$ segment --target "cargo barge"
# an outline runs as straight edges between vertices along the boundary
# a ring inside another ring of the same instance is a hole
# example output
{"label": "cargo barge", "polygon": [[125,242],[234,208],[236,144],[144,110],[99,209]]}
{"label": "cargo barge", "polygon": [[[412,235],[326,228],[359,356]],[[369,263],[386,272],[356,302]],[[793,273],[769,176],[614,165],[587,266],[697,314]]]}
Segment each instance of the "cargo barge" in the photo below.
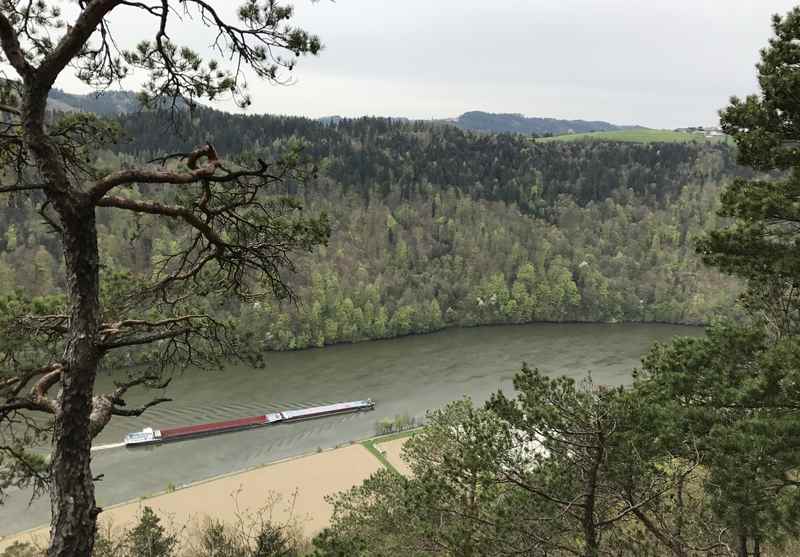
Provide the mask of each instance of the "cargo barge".
{"label": "cargo barge", "polygon": [[149,445],[248,429],[270,425],[320,418],[339,414],[366,411],[374,409],[375,403],[370,399],[362,400],[270,413],[262,415],[217,422],[163,429],[146,428],[141,431],[127,434],[124,441],[126,446],[132,446]]}

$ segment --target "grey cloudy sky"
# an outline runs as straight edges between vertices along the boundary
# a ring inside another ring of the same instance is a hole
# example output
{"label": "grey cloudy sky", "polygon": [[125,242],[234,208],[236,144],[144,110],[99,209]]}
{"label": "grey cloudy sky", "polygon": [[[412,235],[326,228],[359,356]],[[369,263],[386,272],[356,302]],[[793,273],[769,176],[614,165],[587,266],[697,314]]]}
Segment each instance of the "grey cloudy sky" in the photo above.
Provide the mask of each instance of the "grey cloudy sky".
{"label": "grey cloudy sky", "polygon": [[[254,103],[248,111],[317,116],[338,114],[345,116],[375,115],[426,118],[452,117],[470,109],[562,118],[600,119],[618,123],[670,128],[684,125],[717,123],[716,112],[732,94],[742,95],[756,91],[754,65],[771,32],[770,15],[788,11],[796,2],[784,0],[347,0],[312,2],[296,0],[297,24],[320,35],[326,47],[320,57],[302,59],[295,72],[296,83],[286,88],[250,82]],[[128,15],[115,21],[117,32],[133,40],[152,33],[152,22]],[[212,37],[193,27],[185,36],[173,35],[175,41],[201,45]],[[81,90],[72,78],[62,79],[58,84],[70,91]]]}

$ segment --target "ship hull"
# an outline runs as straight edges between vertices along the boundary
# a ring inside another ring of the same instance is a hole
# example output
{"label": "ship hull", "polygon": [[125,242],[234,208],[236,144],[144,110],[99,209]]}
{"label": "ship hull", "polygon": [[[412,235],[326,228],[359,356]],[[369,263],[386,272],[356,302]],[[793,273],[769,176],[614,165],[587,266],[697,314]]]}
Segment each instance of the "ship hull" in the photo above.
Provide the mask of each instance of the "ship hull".
{"label": "ship hull", "polygon": [[343,414],[374,410],[374,402],[370,399],[339,403],[321,406],[277,412],[262,415],[223,421],[164,429],[145,428],[141,431],[128,434],[125,439],[126,447],[144,446],[183,440],[257,428],[270,425],[318,419]]}

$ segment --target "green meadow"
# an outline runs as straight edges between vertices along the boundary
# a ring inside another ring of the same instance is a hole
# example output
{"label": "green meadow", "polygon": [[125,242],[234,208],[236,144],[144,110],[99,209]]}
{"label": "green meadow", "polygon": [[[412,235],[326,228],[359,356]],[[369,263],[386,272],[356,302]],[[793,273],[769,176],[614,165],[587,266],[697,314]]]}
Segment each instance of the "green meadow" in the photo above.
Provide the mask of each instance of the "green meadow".
{"label": "green meadow", "polygon": [[592,140],[637,142],[641,143],[656,142],[729,142],[728,136],[719,136],[711,138],[706,138],[701,134],[668,130],[644,129],[629,129],[623,130],[568,134],[537,139],[537,141],[577,141]]}

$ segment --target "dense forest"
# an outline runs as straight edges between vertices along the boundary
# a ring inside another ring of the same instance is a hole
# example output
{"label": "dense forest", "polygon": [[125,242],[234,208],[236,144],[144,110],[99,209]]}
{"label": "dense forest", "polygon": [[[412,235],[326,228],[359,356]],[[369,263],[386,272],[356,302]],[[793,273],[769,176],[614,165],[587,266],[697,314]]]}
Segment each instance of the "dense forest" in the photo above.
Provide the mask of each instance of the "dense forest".
{"label": "dense forest", "polygon": [[[720,185],[739,172],[729,146],[709,144],[628,144],[608,142],[540,143],[516,134],[480,135],[450,126],[369,118],[325,124],[302,118],[233,115],[202,108],[174,134],[157,112],[141,112],[117,116],[127,138],[110,151],[98,153],[99,164],[112,168],[209,143],[222,153],[276,159],[292,146],[303,145],[303,156],[317,164],[317,178],[307,182],[287,181],[276,194],[301,197],[307,212],[328,214],[334,227],[328,246],[298,260],[297,273],[287,277],[298,303],[276,301],[249,306],[227,305],[225,311],[246,321],[269,349],[290,349],[432,331],[446,326],[541,321],[661,321],[701,324],[716,312],[731,310],[736,284],[714,271],[700,266],[692,246],[694,237],[717,224],[716,207]],[[32,211],[34,199],[17,196],[0,212],[0,293],[20,287],[33,296],[56,294],[61,291],[59,245]],[[145,272],[180,241],[168,226],[146,216],[126,219],[100,210],[101,248],[107,268]]]}
{"label": "dense forest", "polygon": [[522,212],[543,217],[559,196],[568,195],[582,206],[592,201],[601,202],[616,192],[628,190],[645,198],[649,204],[676,197],[686,184],[715,182],[736,172],[733,150],[720,145],[684,144],[622,145],[615,142],[597,142],[574,144],[538,142],[517,134],[476,134],[447,125],[373,118],[346,119],[326,125],[316,121],[295,117],[233,115],[201,108],[192,118],[179,121],[178,133],[174,133],[175,122],[155,112],[131,113],[119,117],[128,139],[117,146],[119,152],[148,160],[162,154],[189,150],[207,141],[227,156],[245,151],[255,152],[267,159],[281,153],[289,139],[306,143],[305,154],[320,165],[324,172],[343,192],[378,193],[383,199],[396,190],[405,201],[418,194],[428,195],[431,190],[452,188],[476,198],[516,203]]}

